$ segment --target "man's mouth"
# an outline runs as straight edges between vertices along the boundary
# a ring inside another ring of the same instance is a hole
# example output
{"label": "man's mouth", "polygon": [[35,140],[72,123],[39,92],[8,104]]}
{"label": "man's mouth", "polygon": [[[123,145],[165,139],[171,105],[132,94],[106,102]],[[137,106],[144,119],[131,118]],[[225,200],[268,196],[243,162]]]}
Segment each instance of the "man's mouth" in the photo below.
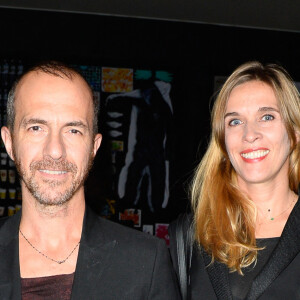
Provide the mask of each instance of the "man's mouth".
{"label": "man's mouth", "polygon": [[66,174],[67,172],[68,171],[54,170],[38,170],[41,172],[52,175],[57,175]]}

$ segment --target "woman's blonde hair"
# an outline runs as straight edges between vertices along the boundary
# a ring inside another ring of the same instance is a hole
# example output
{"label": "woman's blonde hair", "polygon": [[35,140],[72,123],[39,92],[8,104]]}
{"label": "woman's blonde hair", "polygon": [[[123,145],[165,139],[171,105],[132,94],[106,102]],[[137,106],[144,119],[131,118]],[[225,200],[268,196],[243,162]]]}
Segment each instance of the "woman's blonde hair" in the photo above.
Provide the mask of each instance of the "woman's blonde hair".
{"label": "woman's blonde hair", "polygon": [[265,83],[272,87],[277,99],[280,112],[286,128],[291,144],[291,153],[289,159],[289,186],[296,194],[300,178],[300,148],[296,132],[300,134],[300,109],[299,94],[289,74],[280,66],[273,64],[263,65],[256,61],[246,63],[237,68],[227,80],[223,86],[214,104],[212,114],[212,133],[208,148],[196,171],[191,190],[192,206],[194,211],[195,233],[195,238],[204,250],[212,256],[212,261],[215,259],[227,265],[231,271],[237,271],[242,274],[242,268],[250,265],[256,261],[258,248],[256,247],[255,230],[256,209],[249,197],[241,192],[237,184],[236,173],[230,162],[225,145],[224,124],[224,117],[229,96],[233,89],[237,86],[250,81],[257,80]]}

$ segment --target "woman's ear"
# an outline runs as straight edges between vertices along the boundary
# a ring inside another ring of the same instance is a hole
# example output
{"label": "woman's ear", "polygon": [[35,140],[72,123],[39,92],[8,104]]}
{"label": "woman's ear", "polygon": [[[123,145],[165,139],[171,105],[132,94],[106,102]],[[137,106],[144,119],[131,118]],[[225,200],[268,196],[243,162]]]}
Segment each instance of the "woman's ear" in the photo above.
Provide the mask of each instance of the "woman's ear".
{"label": "woman's ear", "polygon": [[3,141],[7,152],[11,159],[14,160],[12,148],[12,135],[9,129],[5,126],[4,125],[1,129],[1,137]]}

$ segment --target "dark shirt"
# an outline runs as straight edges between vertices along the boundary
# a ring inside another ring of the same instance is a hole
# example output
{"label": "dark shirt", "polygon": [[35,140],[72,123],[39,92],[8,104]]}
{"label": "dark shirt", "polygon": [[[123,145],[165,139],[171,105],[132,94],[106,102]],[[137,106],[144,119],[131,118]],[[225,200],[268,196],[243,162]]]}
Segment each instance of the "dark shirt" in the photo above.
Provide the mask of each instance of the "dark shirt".
{"label": "dark shirt", "polygon": [[244,269],[243,270],[244,275],[241,275],[236,272],[230,273],[229,276],[230,285],[233,298],[233,300],[241,300],[245,299],[248,292],[254,279],[259,273],[270,257],[273,251],[279,240],[279,237],[271,238],[257,239],[257,247],[265,247],[265,249],[258,251],[257,261],[256,265],[252,265]]}
{"label": "dark shirt", "polygon": [[73,281],[74,277],[74,273],[70,274],[67,274],[50,276],[34,278],[21,278],[22,294],[22,300],[70,300]]}

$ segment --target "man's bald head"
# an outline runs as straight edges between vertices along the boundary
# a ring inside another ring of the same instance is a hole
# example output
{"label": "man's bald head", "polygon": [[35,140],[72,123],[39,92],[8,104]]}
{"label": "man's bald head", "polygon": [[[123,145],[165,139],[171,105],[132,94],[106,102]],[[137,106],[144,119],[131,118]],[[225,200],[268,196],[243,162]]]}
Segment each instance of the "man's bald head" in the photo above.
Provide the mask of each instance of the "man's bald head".
{"label": "man's bald head", "polygon": [[88,83],[85,79],[79,72],[72,68],[60,62],[54,61],[50,61],[41,63],[31,68],[20,77],[13,85],[8,95],[7,110],[7,125],[10,131],[13,132],[16,113],[15,106],[15,102],[17,97],[19,85],[26,79],[27,75],[33,72],[39,73],[39,72],[47,74],[69,80],[73,81],[73,79],[77,77],[81,79],[86,84],[86,88],[89,90],[92,102],[93,102],[93,128],[94,136],[98,131],[98,118],[99,104],[97,100],[93,95],[92,89]]}

